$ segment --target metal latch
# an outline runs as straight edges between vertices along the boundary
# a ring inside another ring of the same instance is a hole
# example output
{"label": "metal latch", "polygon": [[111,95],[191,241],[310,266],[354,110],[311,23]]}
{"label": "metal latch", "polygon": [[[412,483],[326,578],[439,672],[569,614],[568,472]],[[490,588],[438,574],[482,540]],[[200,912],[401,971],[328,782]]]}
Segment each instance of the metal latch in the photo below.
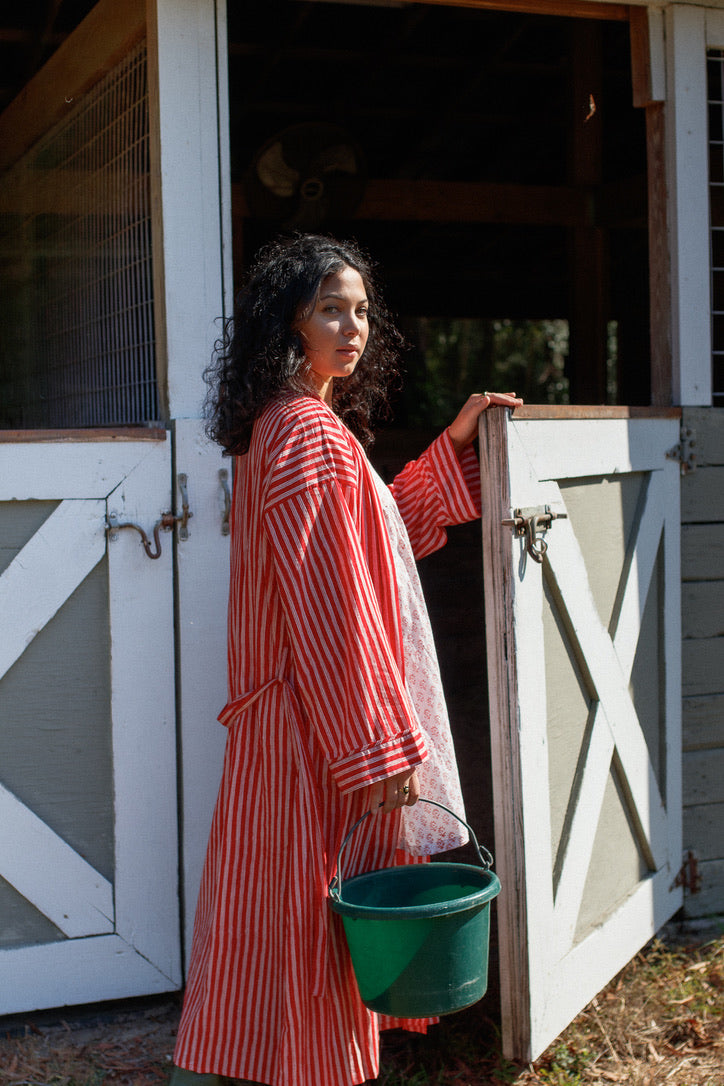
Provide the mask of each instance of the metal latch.
{"label": "metal latch", "polygon": [[512,519],[503,519],[502,524],[513,528],[513,532],[516,537],[526,537],[526,550],[533,560],[540,564],[548,548],[547,543],[542,534],[549,530],[554,520],[559,519],[567,519],[567,514],[553,512],[548,505],[544,507],[524,508],[515,508]]}
{"label": "metal latch", "polygon": [[682,887],[691,894],[695,894],[700,892],[702,879],[696,854],[692,850],[688,850],[684,859],[684,862],[675,879],[671,888]]}
{"label": "metal latch", "polygon": [[182,500],[182,514],[175,515],[171,512],[163,513],[152,529],[153,543],[149,539],[144,529],[140,526],[132,522],[120,523],[115,514],[108,514],[106,519],[108,536],[112,541],[119,530],[132,529],[139,533],[147,556],[152,560],[159,559],[161,552],[160,531],[171,531],[177,522],[179,526],[179,539],[188,540],[188,521],[193,515],[189,508],[186,474],[180,473],[177,477],[178,484]]}

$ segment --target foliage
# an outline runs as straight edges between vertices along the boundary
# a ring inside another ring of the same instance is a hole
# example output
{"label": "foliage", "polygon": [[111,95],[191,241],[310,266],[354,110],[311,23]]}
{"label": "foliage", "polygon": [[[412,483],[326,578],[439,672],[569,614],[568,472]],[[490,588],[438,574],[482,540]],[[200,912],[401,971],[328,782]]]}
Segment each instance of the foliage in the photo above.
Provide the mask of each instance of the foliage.
{"label": "foliage", "polygon": [[410,427],[439,428],[447,424],[467,397],[474,391],[514,391],[528,403],[568,403],[568,381],[563,371],[568,351],[568,322],[563,320],[502,320],[418,318],[410,336],[417,347],[407,365],[400,422]]}

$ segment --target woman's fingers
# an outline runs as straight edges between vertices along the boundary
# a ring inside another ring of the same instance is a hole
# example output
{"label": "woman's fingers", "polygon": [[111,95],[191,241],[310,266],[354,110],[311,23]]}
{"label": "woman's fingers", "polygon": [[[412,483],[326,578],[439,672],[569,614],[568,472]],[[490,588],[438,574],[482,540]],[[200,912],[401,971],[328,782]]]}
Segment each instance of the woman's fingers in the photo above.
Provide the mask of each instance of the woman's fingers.
{"label": "woman's fingers", "polygon": [[402,773],[371,785],[369,791],[369,810],[374,813],[380,811],[388,813],[404,806],[412,806],[418,801],[420,793],[419,782],[417,772],[408,770]]}
{"label": "woman's fingers", "polygon": [[516,396],[515,392],[505,393],[495,393],[487,392],[484,394],[488,399],[490,404],[512,407],[521,406],[524,400]]}

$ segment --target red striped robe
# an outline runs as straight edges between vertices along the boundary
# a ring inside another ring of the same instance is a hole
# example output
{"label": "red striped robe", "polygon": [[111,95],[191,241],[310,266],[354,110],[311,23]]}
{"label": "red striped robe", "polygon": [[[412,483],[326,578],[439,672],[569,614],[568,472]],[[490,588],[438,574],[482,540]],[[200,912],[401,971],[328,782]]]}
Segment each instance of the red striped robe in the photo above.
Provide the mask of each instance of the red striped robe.
{"label": "red striped robe", "polygon": [[[232,513],[231,584],[229,610],[229,700],[219,719],[228,727],[226,755],[199,896],[186,994],[175,1056],[177,1066],[278,1086],[343,1086],[378,1075],[378,1030],[394,1024],[424,1032],[424,1021],[397,1022],[366,1011],[358,996],[339,919],[325,901],[344,833],[366,809],[367,785],[423,762],[426,752],[406,694],[393,559],[370,467],[361,447],[326,405],[316,398],[289,395],[269,406],[256,423],[249,453],[237,460]],[[418,558],[445,543],[445,526],[478,516],[476,457],[470,450],[460,465],[446,432],[398,476],[392,487]],[[347,847],[345,868],[352,874],[414,859],[396,850],[399,813],[367,818]]]}

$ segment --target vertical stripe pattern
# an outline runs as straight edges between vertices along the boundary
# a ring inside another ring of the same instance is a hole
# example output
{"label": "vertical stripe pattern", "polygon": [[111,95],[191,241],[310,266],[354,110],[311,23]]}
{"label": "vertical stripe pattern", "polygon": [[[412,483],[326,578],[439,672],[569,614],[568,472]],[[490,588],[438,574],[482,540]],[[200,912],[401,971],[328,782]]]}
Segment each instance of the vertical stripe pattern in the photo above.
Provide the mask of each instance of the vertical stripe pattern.
{"label": "vertical stripe pattern", "polygon": [[[185,1001],[174,1060],[180,1067],[278,1086],[352,1086],[378,1075],[378,1030],[397,1025],[424,1032],[426,1022],[385,1020],[367,1010],[359,999],[339,917],[330,911],[325,900],[344,833],[366,809],[367,785],[423,762],[427,752],[406,692],[394,566],[377,494],[363,450],[326,405],[313,398],[288,396],[272,404],[256,423],[250,451],[236,465],[232,521],[231,586],[229,604],[229,698],[219,718],[228,730],[226,754],[199,896]],[[419,553],[428,553],[445,542],[444,525],[474,518],[479,512],[469,463],[460,464],[444,434],[423,456],[405,469],[392,488]],[[368,817],[345,851],[348,874],[416,860],[397,850],[399,815]]]}

